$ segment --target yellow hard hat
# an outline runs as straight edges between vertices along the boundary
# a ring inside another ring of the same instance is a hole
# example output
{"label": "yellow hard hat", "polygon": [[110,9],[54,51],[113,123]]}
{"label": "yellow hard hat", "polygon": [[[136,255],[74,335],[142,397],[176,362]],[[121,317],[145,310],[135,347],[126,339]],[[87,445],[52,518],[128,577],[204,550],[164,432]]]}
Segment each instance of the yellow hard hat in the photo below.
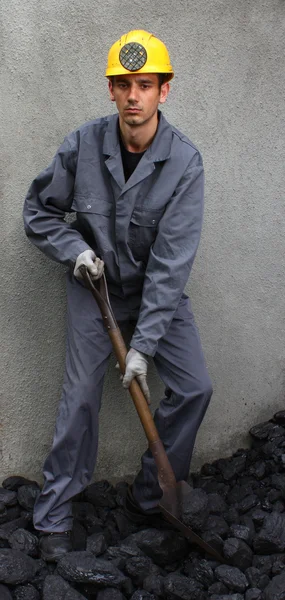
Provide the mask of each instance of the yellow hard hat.
{"label": "yellow hard hat", "polygon": [[164,43],[149,32],[142,30],[135,30],[123,35],[117,42],[115,42],[109,50],[107,68],[105,73],[106,77],[111,77],[117,75],[124,75],[132,73],[158,73],[167,75],[165,81],[169,81],[174,76],[174,72],[170,62],[168,51]]}

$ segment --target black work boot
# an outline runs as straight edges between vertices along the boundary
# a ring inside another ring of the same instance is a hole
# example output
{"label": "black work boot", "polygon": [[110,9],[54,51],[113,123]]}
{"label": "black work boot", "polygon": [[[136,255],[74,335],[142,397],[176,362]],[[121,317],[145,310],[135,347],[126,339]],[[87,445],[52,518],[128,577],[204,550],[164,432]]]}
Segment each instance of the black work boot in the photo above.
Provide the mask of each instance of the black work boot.
{"label": "black work boot", "polygon": [[71,535],[71,531],[64,532],[60,532],[48,533],[43,532],[40,536],[39,546],[40,550],[40,555],[42,559],[48,562],[57,562],[63,556],[67,553],[72,551]]}
{"label": "black work boot", "polygon": [[127,492],[124,502],[124,511],[129,520],[138,525],[144,525],[161,527],[166,526],[166,522],[161,512],[158,510],[151,513],[143,511],[137,503],[132,493],[131,485],[129,486]]}

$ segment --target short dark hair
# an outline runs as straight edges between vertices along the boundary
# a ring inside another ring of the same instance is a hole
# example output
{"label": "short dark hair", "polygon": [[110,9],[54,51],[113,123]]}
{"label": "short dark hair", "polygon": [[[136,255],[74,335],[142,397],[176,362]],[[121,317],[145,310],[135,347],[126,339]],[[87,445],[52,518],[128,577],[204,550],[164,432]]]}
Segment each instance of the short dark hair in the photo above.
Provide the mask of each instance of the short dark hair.
{"label": "short dark hair", "polygon": [[169,76],[168,74],[160,73],[158,74],[159,86],[160,87],[165,83],[169,81]]}

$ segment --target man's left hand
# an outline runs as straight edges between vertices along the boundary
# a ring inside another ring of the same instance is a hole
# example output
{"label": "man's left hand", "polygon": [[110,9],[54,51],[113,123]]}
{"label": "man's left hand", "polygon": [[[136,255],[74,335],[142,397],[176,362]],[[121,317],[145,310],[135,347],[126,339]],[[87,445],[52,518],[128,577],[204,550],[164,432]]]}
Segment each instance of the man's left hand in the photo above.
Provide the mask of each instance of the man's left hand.
{"label": "man's left hand", "polygon": [[146,356],[140,352],[132,348],[131,348],[128,353],[126,357],[126,367],[125,374],[123,378],[122,383],[124,388],[129,388],[130,384],[134,377],[136,377],[148,404],[150,404],[150,394],[146,379],[147,375],[148,362]]}

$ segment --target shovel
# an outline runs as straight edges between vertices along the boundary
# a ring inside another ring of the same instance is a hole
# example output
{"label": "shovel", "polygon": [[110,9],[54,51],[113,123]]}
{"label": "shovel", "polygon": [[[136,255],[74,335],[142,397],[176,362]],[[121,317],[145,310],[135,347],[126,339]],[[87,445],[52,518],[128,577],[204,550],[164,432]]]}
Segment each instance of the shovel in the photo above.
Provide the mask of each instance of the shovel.
{"label": "shovel", "polygon": [[[175,476],[153,420],[151,412],[141,389],[137,381],[133,379],[130,385],[129,390],[146,435],[158,472],[158,482],[163,493],[158,505],[165,518],[187,538],[223,564],[226,560],[213,548],[180,520],[183,509],[183,505],[187,504],[192,488],[184,481],[176,482]],[[104,273],[97,281],[93,282],[86,267],[82,266],[80,270],[86,286],[92,293],[98,305],[102,315],[104,325],[107,330],[122,374],[125,372],[125,361],[127,353],[127,349],[111,307]]]}

